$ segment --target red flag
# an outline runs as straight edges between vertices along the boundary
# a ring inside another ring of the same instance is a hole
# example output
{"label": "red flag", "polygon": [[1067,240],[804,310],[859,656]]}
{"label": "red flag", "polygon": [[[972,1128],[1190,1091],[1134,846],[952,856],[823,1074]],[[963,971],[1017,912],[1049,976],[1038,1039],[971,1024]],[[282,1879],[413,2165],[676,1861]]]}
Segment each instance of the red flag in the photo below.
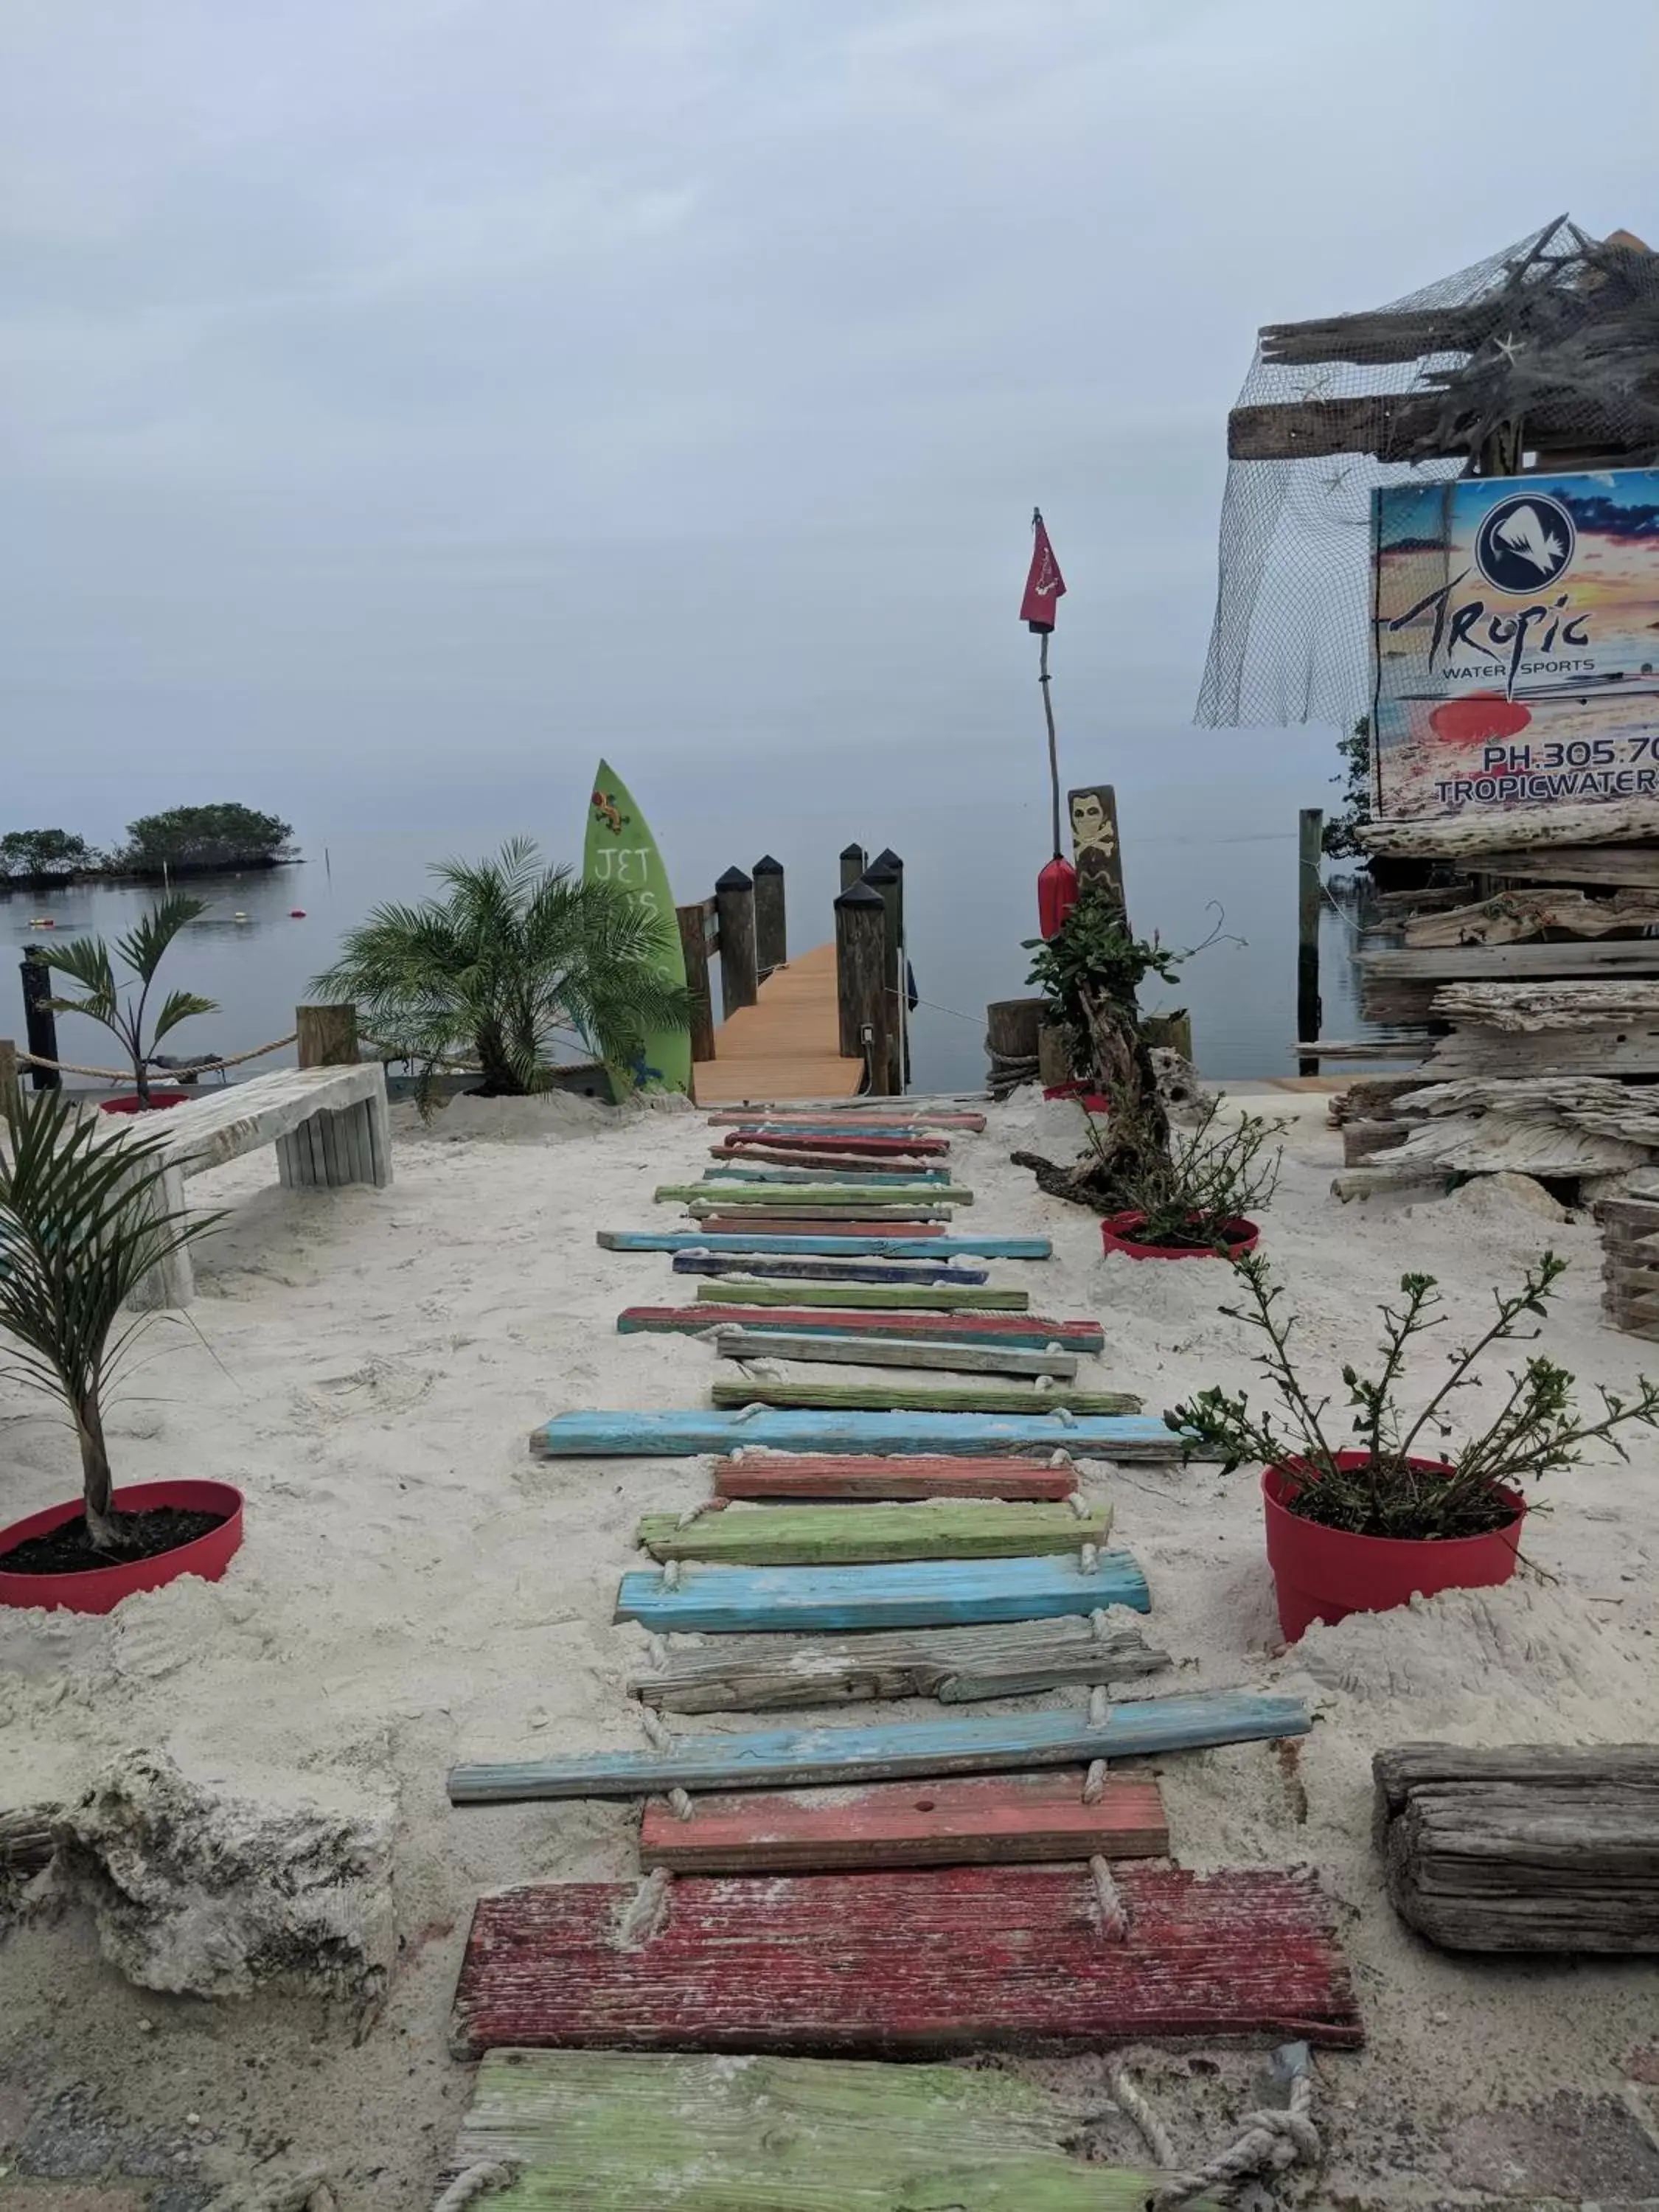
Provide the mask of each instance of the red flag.
{"label": "red flag", "polygon": [[1035,542],[1020,612],[1028,627],[1034,632],[1048,632],[1054,629],[1057,600],[1067,590],[1052,549],[1040,510],[1034,510],[1033,522]]}

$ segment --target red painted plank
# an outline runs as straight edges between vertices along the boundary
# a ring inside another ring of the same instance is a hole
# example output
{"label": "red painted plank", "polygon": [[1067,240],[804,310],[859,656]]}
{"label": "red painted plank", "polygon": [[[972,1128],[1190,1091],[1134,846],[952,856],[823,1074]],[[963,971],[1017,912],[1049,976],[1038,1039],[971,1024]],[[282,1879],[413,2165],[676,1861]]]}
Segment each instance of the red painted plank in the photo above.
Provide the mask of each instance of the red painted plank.
{"label": "red painted plank", "polygon": [[828,1236],[911,1238],[942,1237],[948,1233],[949,1224],[890,1218],[880,1221],[847,1221],[815,1216],[775,1216],[757,1220],[749,1208],[734,1216],[714,1216],[696,1218],[690,1225],[706,1233],[785,1235],[811,1233]]}
{"label": "red painted plank", "polygon": [[943,1497],[1057,1500],[1072,1496],[1079,1486],[1074,1465],[1048,1466],[1038,1459],[813,1455],[750,1455],[717,1460],[714,1470],[715,1494],[728,1498],[853,1498],[875,1502]]}
{"label": "red painted plank", "polygon": [[1115,1877],[1130,1919],[1125,1940],[1105,1937],[1086,1868],[964,1867],[931,1870],[672,1880],[655,1934],[629,1941],[623,1925],[635,1884],[542,1884],[481,1899],[475,1911],[455,2002],[456,2047],[471,2054],[501,2046],[583,2046],[847,2054],[949,2052],[987,2046],[1096,2045],[1103,2039],[1260,2033],[1352,2047],[1363,2035],[1328,1909],[1310,1877],[1270,1870],[1211,1875],[1126,1866]]}
{"label": "red painted plank", "polygon": [[820,1793],[764,1792],[701,1796],[689,1820],[678,1820],[660,1797],[647,1801],[641,1826],[641,1859],[647,1869],[664,1865],[677,1874],[731,1874],[1074,1860],[1097,1854],[1115,1857],[1167,1856],[1170,1833],[1156,1781],[1110,1776],[1095,1804],[1083,1802],[1085,1771],[1081,1769],[876,1785],[830,1805]]}
{"label": "red painted plank", "polygon": [[899,1138],[854,1137],[826,1137],[790,1133],[775,1136],[738,1131],[732,1132],[715,1150],[742,1152],[760,1145],[783,1151],[799,1150],[819,1153],[839,1152],[873,1158],[892,1156],[943,1156],[951,1151],[949,1139],[921,1135]]}
{"label": "red painted plank", "polygon": [[[729,1109],[710,1113],[707,1117],[708,1125],[761,1128],[796,1125],[816,1132],[838,1118],[831,1112],[783,1109],[770,1113],[757,1109]],[[885,1115],[871,1114],[869,1120],[921,1130],[938,1128],[982,1133],[986,1126],[986,1115],[977,1112],[899,1111]],[[858,1122],[845,1115],[840,1118],[849,1122],[848,1133],[858,1134]]]}
{"label": "red painted plank", "polygon": [[1095,1353],[1104,1347],[1102,1325],[1093,1319],[1062,1320],[1039,1316],[972,1311],[946,1315],[904,1310],[726,1304],[712,1301],[684,1307],[636,1306],[624,1309],[617,1322],[622,1332],[695,1325],[698,1327],[739,1326],[752,1331],[802,1330],[815,1334],[863,1335],[955,1343],[982,1340],[992,1344],[1011,1337],[1019,1345],[1058,1343],[1068,1350]]}

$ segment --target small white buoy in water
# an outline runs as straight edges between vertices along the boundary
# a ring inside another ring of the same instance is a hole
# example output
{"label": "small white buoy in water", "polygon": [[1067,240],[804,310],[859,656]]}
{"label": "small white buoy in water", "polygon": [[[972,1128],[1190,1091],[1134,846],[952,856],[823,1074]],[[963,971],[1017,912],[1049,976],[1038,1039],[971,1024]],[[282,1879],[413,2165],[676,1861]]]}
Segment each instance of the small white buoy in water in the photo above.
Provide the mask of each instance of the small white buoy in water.
{"label": "small white buoy in water", "polygon": [[244,911],[237,911],[233,917],[234,921],[239,924],[246,922],[248,919],[247,914]]}

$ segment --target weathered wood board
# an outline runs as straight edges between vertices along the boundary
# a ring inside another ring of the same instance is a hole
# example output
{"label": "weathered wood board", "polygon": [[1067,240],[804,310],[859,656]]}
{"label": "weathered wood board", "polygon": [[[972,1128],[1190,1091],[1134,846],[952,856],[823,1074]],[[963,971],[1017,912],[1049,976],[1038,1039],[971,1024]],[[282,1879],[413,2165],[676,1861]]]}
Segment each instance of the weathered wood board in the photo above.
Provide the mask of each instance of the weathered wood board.
{"label": "weathered wood board", "polygon": [[685,1712],[785,1710],[927,1696],[952,1705],[1030,1694],[1067,1685],[1095,1686],[1153,1673],[1169,1664],[1168,1655],[1146,1644],[1137,1627],[1113,1627],[1102,1612],[1091,1619],[1063,1618],[1038,1623],[812,1640],[778,1637],[722,1638],[717,1644],[674,1646],[656,1670],[630,1680],[629,1693],[657,1710]]}
{"label": "weathered wood board", "polygon": [[682,1820],[662,1798],[647,1799],[642,1814],[639,1856],[645,1870],[664,1866],[677,1875],[793,1873],[961,1864],[1060,1863],[1099,1855],[1109,1857],[1166,1856],[1170,1841],[1160,1791],[1156,1780],[1110,1775],[1095,1803],[1084,1800],[1085,1769],[1063,1769],[1036,1773],[873,1785],[849,1800],[840,1793],[827,1805],[820,1793],[768,1792],[709,1796],[696,1801],[691,1818]]}
{"label": "weathered wood board", "polygon": [[807,1282],[799,1286],[738,1278],[723,1280],[702,1280],[696,1286],[696,1298],[707,1304],[725,1301],[732,1306],[836,1309],[896,1316],[905,1313],[1002,1312],[1024,1316],[1030,1311],[1030,1292],[1022,1289],[939,1284]]}
{"label": "weathered wood board", "polygon": [[1079,1515],[1071,1503],[967,1501],[958,1503],[775,1504],[705,1513],[685,1525],[672,1513],[646,1515],[638,1524],[635,1540],[654,1558],[759,1566],[851,1565],[915,1560],[955,1560],[1055,1555],[1073,1553],[1085,1542],[1103,1546],[1110,1534],[1111,1506],[1092,1505]]}
{"label": "weathered wood board", "polygon": [[864,1204],[884,1206],[913,1203],[923,1206],[972,1203],[972,1189],[951,1183],[795,1184],[784,1187],[728,1182],[711,1187],[702,1182],[659,1185],[653,1194],[657,1202],[721,1206],[757,1210],[781,1206],[826,1206],[854,1208]]}
{"label": "weathered wood board", "polygon": [[806,1166],[818,1171],[845,1168],[857,1162],[885,1165],[890,1169],[932,1164],[933,1155],[919,1156],[907,1163],[902,1155],[891,1155],[881,1163],[870,1162],[867,1156],[844,1150],[808,1151],[791,1147],[777,1148],[758,1142],[733,1152],[722,1146],[711,1148],[711,1157],[725,1164],[755,1164],[781,1166]]}
{"label": "weathered wood board", "polygon": [[1078,1376],[1079,1354],[1061,1348],[1022,1347],[1004,1343],[823,1332],[750,1329],[729,1322],[715,1331],[713,1346],[719,1356],[740,1361],[774,1358],[809,1364],[820,1364],[1002,1376],[1030,1379],[1046,1376],[1070,1382]]}
{"label": "weathered wood board", "polygon": [[982,1286],[988,1283],[988,1269],[945,1259],[933,1264],[909,1261],[825,1258],[809,1255],[781,1256],[695,1249],[673,1255],[670,1267],[676,1273],[723,1279],[728,1277],[798,1283],[883,1285],[913,1288],[936,1286],[946,1289]]}
{"label": "weathered wood board", "polygon": [[840,1224],[871,1220],[879,1224],[879,1233],[891,1233],[891,1224],[944,1223],[954,1218],[954,1209],[947,1205],[933,1205],[911,1198],[888,1204],[867,1194],[855,1204],[800,1203],[786,1193],[768,1192],[763,1204],[732,1204],[730,1193],[716,1190],[687,1205],[683,1210],[687,1217],[714,1228],[717,1217],[735,1224],[739,1231],[753,1223],[771,1228],[785,1225],[813,1228],[830,1222],[838,1225],[838,1233],[862,1233]]}
{"label": "weathered wood board", "polygon": [[1599,938],[1620,931],[1638,932],[1659,923],[1659,890],[1625,888],[1605,898],[1592,898],[1583,891],[1540,889],[1498,892],[1487,898],[1446,911],[1413,915],[1403,925],[1403,941],[1407,948],[1507,944],[1538,938],[1548,931],[1559,931],[1577,938]]}
{"label": "weathered wood board", "polygon": [[743,1152],[763,1141],[769,1149],[782,1151],[843,1152],[854,1158],[943,1157],[951,1150],[950,1138],[934,1135],[910,1135],[887,1137],[862,1134],[825,1138],[791,1133],[756,1139],[739,1131],[732,1131],[713,1150],[728,1155]]}
{"label": "weathered wood board", "polygon": [[756,1306],[739,1302],[719,1303],[725,1286],[709,1287],[708,1297],[690,1307],[629,1306],[618,1315],[618,1333],[705,1334],[721,1326],[736,1326],[750,1334],[845,1337],[1038,1349],[1054,1344],[1072,1352],[1096,1352],[1103,1349],[1103,1332],[1098,1321],[972,1310],[965,1313],[915,1312],[906,1310],[819,1310],[814,1303],[792,1306],[787,1291],[775,1302]]}
{"label": "weathered wood board", "polygon": [[1486,981],[1659,975],[1659,942],[1638,939],[1583,942],[1370,951],[1358,953],[1353,958],[1363,985],[1372,981],[1415,984],[1425,981]]}
{"label": "weathered wood board", "polygon": [[599,1231],[595,1238],[601,1249],[640,1252],[749,1252],[792,1257],[921,1259],[944,1260],[960,1255],[1036,1261],[1052,1257],[1052,1243],[1047,1237],[945,1237],[929,1241],[900,1235],[846,1236],[829,1232],[796,1235],[759,1232],[715,1235],[701,1228],[679,1231]]}
{"label": "weathered wood board", "polygon": [[619,1931],[637,1893],[635,1884],[547,1883],[483,1898],[476,1909],[455,2002],[456,2048],[473,2054],[500,2046],[611,2046],[797,2052],[937,2051],[1080,2045],[1157,2036],[1272,2034],[1348,2047],[1361,2040],[1359,2020],[1328,1909],[1310,1878],[1273,1871],[1211,1875],[1126,1865],[1116,1877],[1130,1923],[1125,1941],[1106,1939],[1086,1868],[954,1868],[780,1877],[692,1877],[672,1882],[653,1933],[619,1942]]}
{"label": "weathered wood board", "polygon": [[696,1208],[689,1210],[699,1232],[706,1231],[711,1237],[756,1241],[756,1231],[764,1235],[812,1236],[826,1233],[843,1237],[884,1238],[896,1235],[910,1239],[939,1239],[948,1233],[943,1223],[926,1220],[911,1209],[897,1214],[877,1206],[859,1216],[838,1217],[835,1212],[795,1213],[750,1208],[742,1212],[703,1215]]}
{"label": "weathered wood board", "polygon": [[951,1169],[911,1165],[890,1170],[861,1162],[856,1168],[824,1170],[780,1167],[744,1162],[736,1164],[711,1166],[702,1170],[698,1187],[757,1187],[764,1185],[785,1191],[805,1185],[840,1186],[850,1185],[886,1189],[895,1185],[938,1188],[953,1182]]}
{"label": "weathered wood board", "polygon": [[556,1415],[531,1434],[530,1450],[535,1457],[675,1457],[728,1453],[741,1446],[787,1452],[1004,1456],[1030,1451],[1057,1450],[1127,1462],[1174,1461],[1183,1456],[1183,1441],[1160,1419],[1146,1416],[1062,1418],[1055,1413],[1006,1414],[836,1412],[751,1407],[744,1410],[574,1411]]}
{"label": "weathered wood board", "polygon": [[1020,1621],[1090,1613],[1118,1603],[1145,1613],[1152,1604],[1143,1574],[1130,1553],[1104,1553],[1087,1572],[1078,1558],[1057,1557],[975,1562],[918,1562],[847,1567],[745,1568],[693,1564],[681,1567],[672,1587],[661,1570],[636,1570],[623,1575],[616,1613],[661,1632],[743,1633],[888,1630]]}
{"label": "weathered wood board", "polygon": [[1659,1953],[1659,1747],[1650,1744],[1585,1747],[1516,1746],[1482,1749],[1421,1743],[1379,1752],[1372,1763],[1385,1823],[1384,1849],[1391,1899],[1402,1917],[1432,1942],[1449,1948],[1487,1952]]}
{"label": "weathered wood board", "polygon": [[1034,1458],[867,1457],[746,1453],[715,1462],[714,1495],[737,1500],[837,1498],[898,1501],[945,1497],[1060,1499],[1072,1496],[1079,1487],[1076,1468],[1069,1461],[1053,1465]]}
{"label": "weathered wood board", "polygon": [[897,1112],[888,1105],[866,1105],[849,1111],[838,1106],[828,1112],[780,1108],[768,1112],[755,1109],[726,1109],[706,1115],[708,1126],[805,1128],[827,1127],[833,1133],[869,1127],[872,1130],[895,1125],[904,1129],[957,1129],[970,1133],[982,1132],[987,1125],[984,1113],[973,1109],[921,1109],[906,1106]]}
{"label": "weathered wood board", "polygon": [[767,1407],[781,1409],[863,1410],[993,1413],[1036,1411],[1053,1405],[1079,1415],[1118,1416],[1139,1413],[1143,1401],[1132,1393],[1078,1389],[1066,1385],[1038,1392],[1035,1385],[890,1385],[878,1379],[854,1382],[820,1383],[744,1380],[715,1382],[711,1386],[711,1402],[717,1407]]}
{"label": "weathered wood board", "polygon": [[[501,2212],[895,2212],[895,2207],[952,2208],[952,2212],[1142,2212],[1165,2179],[1157,2171],[1103,2165],[1085,2148],[1080,2106],[1009,2073],[942,2066],[603,2051],[514,2049],[484,2053],[445,2183],[477,2167],[503,2166],[518,2177],[498,2201]],[[1216,2212],[1218,2198],[1192,2199],[1194,2212]]]}

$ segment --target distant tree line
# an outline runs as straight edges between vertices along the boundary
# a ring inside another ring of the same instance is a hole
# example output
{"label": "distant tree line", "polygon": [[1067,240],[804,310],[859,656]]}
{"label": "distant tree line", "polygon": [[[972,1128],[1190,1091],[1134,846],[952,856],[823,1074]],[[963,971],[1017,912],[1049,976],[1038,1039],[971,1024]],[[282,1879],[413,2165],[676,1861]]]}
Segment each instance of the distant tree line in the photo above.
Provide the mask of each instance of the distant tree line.
{"label": "distant tree line", "polygon": [[295,858],[291,825],[274,816],[232,803],[170,809],[131,823],[124,844],[107,851],[94,848],[82,836],[59,828],[11,830],[0,836],[0,884],[35,886],[97,877],[159,878],[165,874],[197,874],[217,870],[270,867]]}

